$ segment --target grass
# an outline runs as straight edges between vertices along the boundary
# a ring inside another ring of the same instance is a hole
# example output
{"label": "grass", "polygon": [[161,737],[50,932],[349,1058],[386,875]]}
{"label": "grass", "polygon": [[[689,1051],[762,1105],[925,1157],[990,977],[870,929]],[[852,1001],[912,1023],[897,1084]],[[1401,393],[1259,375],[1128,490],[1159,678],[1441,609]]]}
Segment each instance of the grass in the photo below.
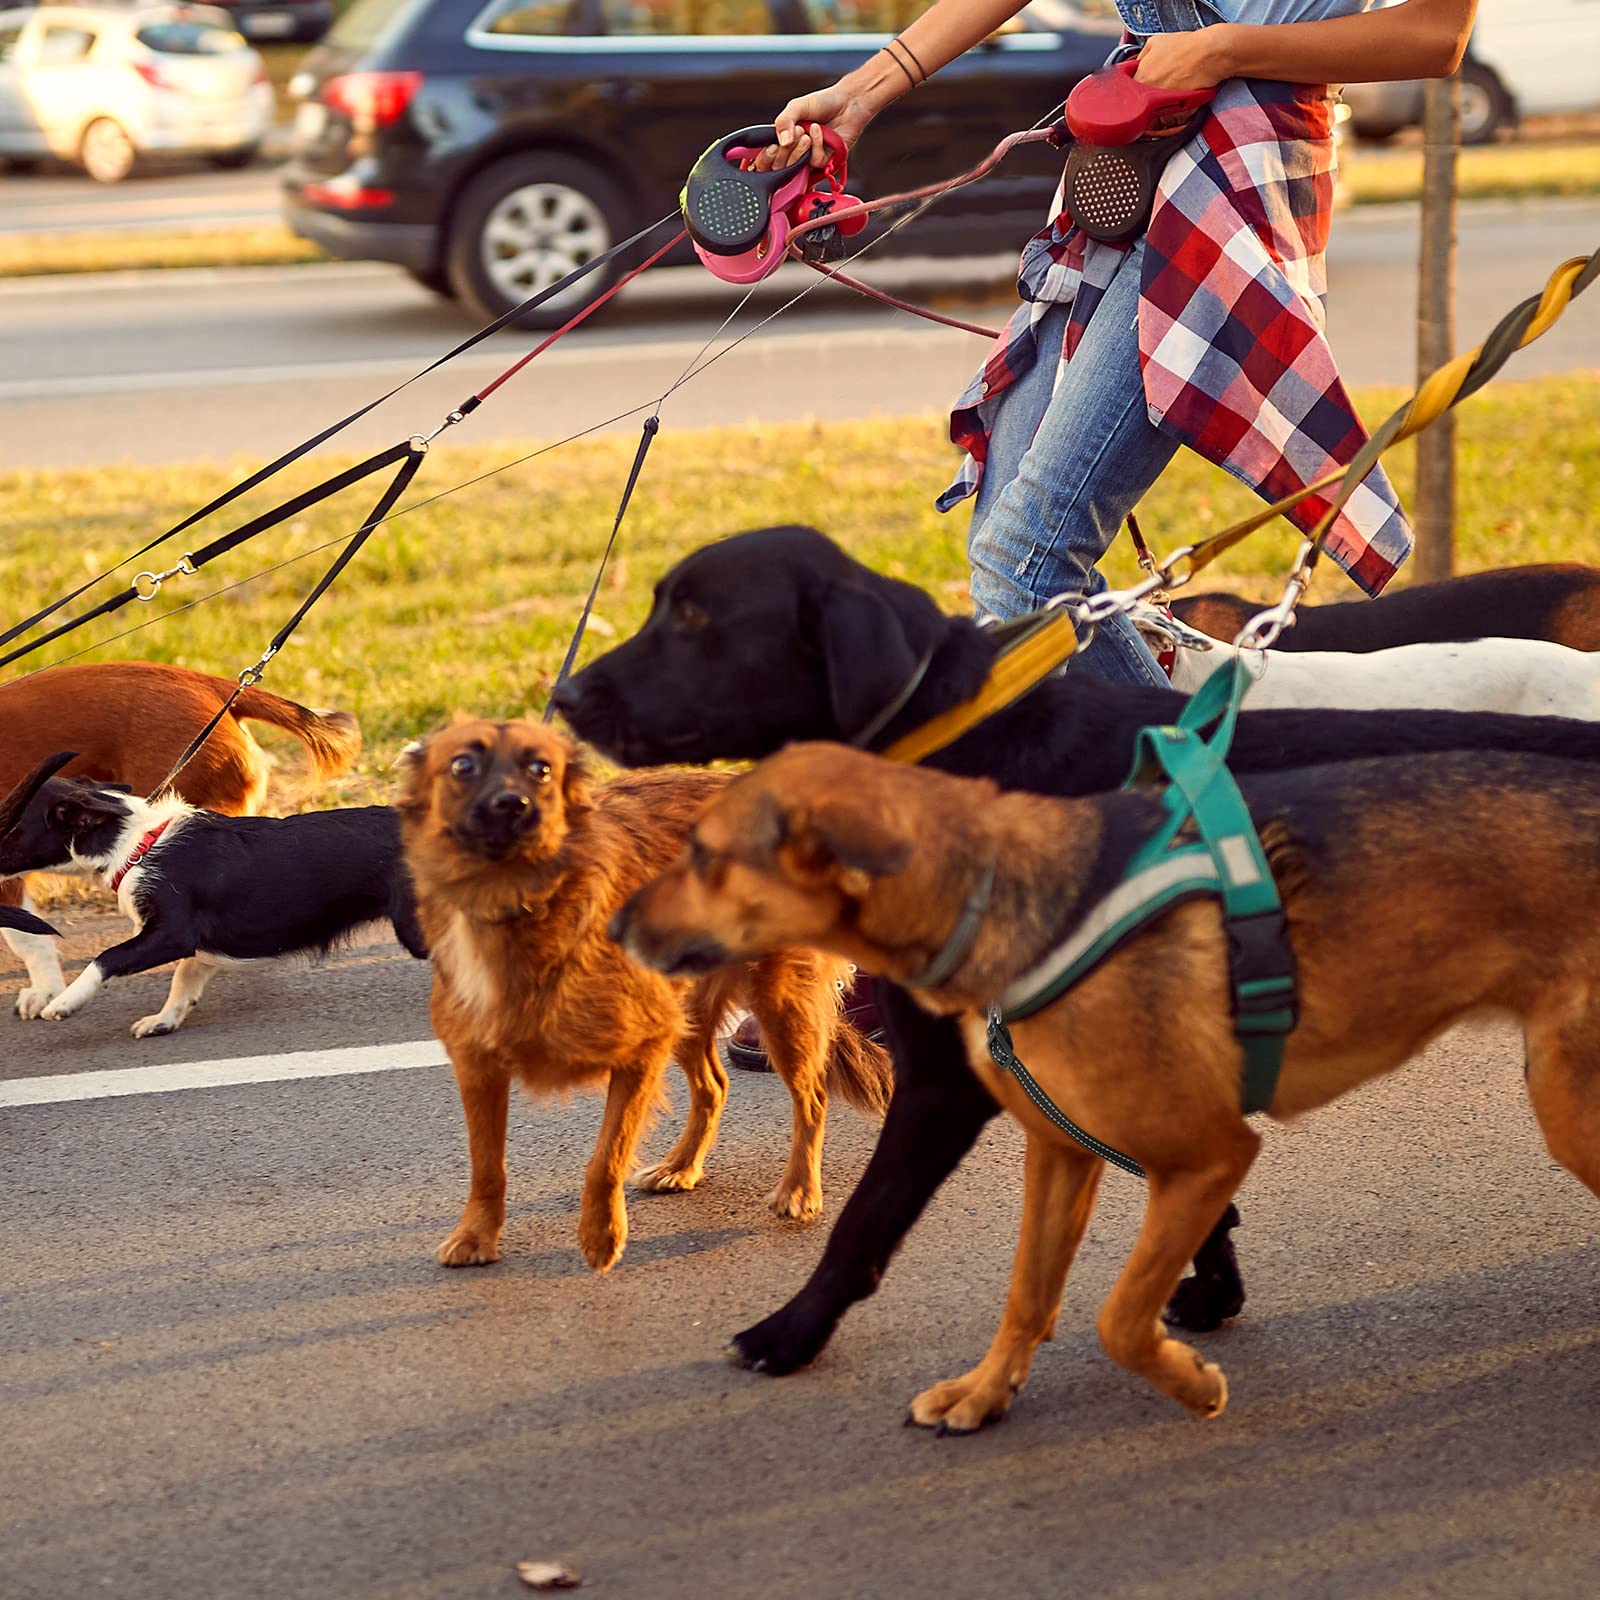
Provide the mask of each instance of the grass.
{"label": "grass", "polygon": [[[267,686],[309,704],[342,706],[361,717],[368,743],[358,773],[321,793],[324,805],[381,795],[398,745],[459,709],[505,716],[542,707],[589,584],[635,447],[632,437],[585,440],[513,468],[397,520],[378,534],[268,672]],[[965,513],[940,518],[930,504],[956,465],[938,416],[675,432],[669,416],[641,480],[592,621],[585,659],[634,631],[647,613],[652,583],[668,565],[705,540],[746,526],[803,519],[828,530],[869,564],[929,589],[949,611],[966,610]],[[1600,496],[1600,375],[1497,383],[1461,410],[1459,569],[1594,556],[1592,507]],[[240,477],[252,464],[0,473],[0,588],[15,613],[85,580]],[[148,623],[89,659],[164,659],[231,675],[254,659],[334,553],[300,561],[174,617],[174,608],[356,527],[378,492],[375,484],[305,514],[145,606],[136,604],[86,630],[85,642]],[[1140,510],[1146,533],[1161,551],[1215,530],[1256,505],[1249,493],[1185,451]],[[1226,558],[1212,585],[1267,596],[1286,569],[1297,541],[1287,526],[1261,533]],[[434,449],[408,501],[449,487],[528,451],[527,443]],[[232,511],[234,521],[326,473],[329,460],[300,464]],[[1360,393],[1363,412],[1375,421],[1403,397],[1390,390]],[[1135,576],[1131,553],[1120,543],[1106,568],[1113,584]],[[1332,567],[1318,581],[1316,600],[1355,595]],[[1403,493],[1411,480],[1410,448],[1401,449],[1393,469]],[[40,664],[61,660],[76,642],[41,651]],[[201,541],[194,533],[169,548],[175,553]],[[300,800],[291,785],[277,796],[283,805]]]}
{"label": "grass", "polygon": [[[1600,194],[1600,140],[1555,144],[1509,143],[1466,148],[1460,152],[1457,171],[1458,196],[1462,199],[1517,198]],[[1383,203],[1418,199],[1421,191],[1423,152],[1419,147],[1384,149],[1362,146],[1343,163],[1353,204]]]}
{"label": "grass", "polygon": [[293,235],[280,223],[255,226],[167,232],[0,236],[0,278],[142,269],[292,265],[329,259],[318,247]]}

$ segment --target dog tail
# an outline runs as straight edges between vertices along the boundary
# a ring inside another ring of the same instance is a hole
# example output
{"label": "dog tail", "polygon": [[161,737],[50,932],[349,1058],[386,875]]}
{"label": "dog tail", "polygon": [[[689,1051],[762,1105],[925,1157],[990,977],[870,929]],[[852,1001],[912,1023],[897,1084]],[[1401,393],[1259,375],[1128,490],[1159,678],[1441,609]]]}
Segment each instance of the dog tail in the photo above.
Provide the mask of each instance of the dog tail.
{"label": "dog tail", "polygon": [[305,746],[317,777],[325,781],[349,770],[362,749],[362,734],[356,718],[347,712],[332,710],[312,710],[263,689],[248,686],[235,704],[234,714],[241,720],[255,720],[275,726],[298,738]]}
{"label": "dog tail", "polygon": [[839,1094],[857,1110],[880,1117],[887,1111],[893,1085],[891,1057],[886,1050],[840,1016],[835,1029],[828,1066],[827,1085],[829,1092]]}
{"label": "dog tail", "polygon": [[0,904],[0,927],[37,935],[59,936],[59,930],[30,912],[20,907]]}

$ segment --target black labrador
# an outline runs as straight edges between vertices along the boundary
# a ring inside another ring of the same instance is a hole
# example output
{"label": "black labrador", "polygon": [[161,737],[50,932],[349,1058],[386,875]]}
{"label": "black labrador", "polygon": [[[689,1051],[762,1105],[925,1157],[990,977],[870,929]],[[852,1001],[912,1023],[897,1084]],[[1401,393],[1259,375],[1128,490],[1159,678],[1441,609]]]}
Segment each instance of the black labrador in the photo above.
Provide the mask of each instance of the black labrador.
{"label": "black labrador", "polygon": [[[875,749],[975,694],[999,649],[995,637],[969,619],[947,616],[923,591],[865,568],[815,529],[788,525],[745,532],[691,554],[661,579],[644,629],[558,688],[554,702],[581,736],[624,765],[762,758],[793,739],[856,741],[865,728]],[[749,1367],[785,1374],[816,1358],[849,1305],[874,1291],[894,1249],[998,1108],[970,1072],[955,1024],[925,1013],[904,991],[883,983],[878,995],[894,1058],[895,1090],[876,1148],[810,1280],[786,1306],[735,1338],[736,1352]],[[1116,788],[1129,772],[1138,728],[1174,721],[1186,697],[1162,688],[1121,687],[1069,672],[1052,678],[927,760],[937,768],[1047,795],[1074,796]],[[1273,710],[1240,714],[1229,765],[1241,772],[1273,770],[1365,756],[1479,748],[1536,751],[1600,760],[1600,724],[1484,713]],[[1173,1323],[1196,1332],[1211,1329],[1239,1311],[1245,1295],[1229,1235],[1239,1216],[1230,1206],[1167,1310]]]}

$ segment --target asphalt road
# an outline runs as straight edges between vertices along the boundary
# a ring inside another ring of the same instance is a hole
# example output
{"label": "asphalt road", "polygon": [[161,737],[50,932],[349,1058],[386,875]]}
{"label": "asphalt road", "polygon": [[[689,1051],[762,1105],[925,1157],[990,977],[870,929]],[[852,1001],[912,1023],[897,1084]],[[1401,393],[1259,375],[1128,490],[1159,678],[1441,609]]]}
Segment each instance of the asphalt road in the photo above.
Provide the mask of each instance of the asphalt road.
{"label": "asphalt road", "polygon": [[[0,466],[95,465],[274,454],[428,364],[467,331],[459,314],[390,268],[353,264],[303,268],[110,275],[0,284]],[[869,304],[796,268],[760,289],[719,348],[775,311],[800,286],[815,290],[670,398],[662,414],[669,428],[817,416],[895,415],[938,407],[959,392],[984,351],[984,341]],[[595,327],[576,330],[473,417],[467,438],[549,438],[596,426],[661,394],[685,371],[735,303],[735,294],[695,267],[652,273]],[[1416,209],[1402,206],[1350,210],[1337,220],[1332,258],[1332,338],[1351,383],[1413,381]],[[1482,203],[1462,208],[1458,325],[1462,347],[1477,341],[1507,308],[1539,287],[1558,261],[1600,244],[1600,201],[1540,201],[1523,204]],[[412,388],[342,436],[338,448],[371,448],[437,423],[452,406],[533,343],[527,335],[503,335]],[[906,295],[934,296],[967,319],[998,326],[1011,308],[996,288],[1015,261],[1006,254],[947,263],[895,262],[862,273]],[[1541,343],[1516,358],[1513,376],[1600,366],[1600,307],[1591,293]],[[613,424],[631,434],[636,416]]]}
{"label": "asphalt road", "polygon": [[272,169],[262,166],[232,173],[199,166],[139,175],[113,187],[96,184],[79,170],[54,167],[32,173],[0,175],[0,236],[94,232],[161,232],[219,226],[274,223],[279,220],[281,187]]}
{"label": "asphalt road", "polygon": [[[449,1073],[438,1066],[286,1081],[320,1050],[373,1046],[372,1062],[438,1059],[426,1044],[425,968],[376,945],[318,972],[226,972],[181,1035],[135,1044],[126,1026],[159,1003],[163,977],[125,980],[67,1025],[0,1020],[0,1172],[8,1244],[0,1260],[0,1535],[6,1600],[318,1597],[383,1600],[516,1595],[515,1561],[570,1561],[599,1596],[822,1600],[888,1596],[1269,1600],[1568,1600],[1592,1592],[1600,1558],[1600,1262],[1596,1201],[1545,1156],[1520,1093],[1520,1050],[1500,1027],[1457,1033],[1410,1070],[1270,1137],[1243,1199],[1247,1314],[1204,1346],[1230,1374],[1231,1406],[1215,1423],[1193,1420],[1102,1357],[1092,1319],[1135,1229],[1139,1186],[1111,1174],[1058,1328],[1008,1422],[972,1439],[941,1438],[899,1426],[909,1396],[979,1357],[1001,1309],[1019,1200],[1018,1139],[1004,1126],[990,1131],[815,1369],[780,1382],[730,1369],[720,1355],[726,1336],[784,1300],[817,1258],[823,1231],[777,1223],[761,1207],[786,1141],[787,1102],[776,1080],[739,1074],[708,1183],[692,1196],[633,1198],[629,1251],[607,1278],[589,1275],[573,1243],[581,1168],[597,1122],[596,1104],[520,1108],[513,1119],[508,1257],[496,1267],[448,1273],[431,1258],[464,1193],[464,1143]],[[270,1049],[265,1081],[111,1096],[87,1073],[169,1068],[168,1084],[211,1081]],[[829,1217],[866,1159],[872,1128],[844,1109],[828,1131]],[[120,934],[102,922],[76,925],[71,964]],[[15,964],[0,947],[0,991],[17,988]]]}

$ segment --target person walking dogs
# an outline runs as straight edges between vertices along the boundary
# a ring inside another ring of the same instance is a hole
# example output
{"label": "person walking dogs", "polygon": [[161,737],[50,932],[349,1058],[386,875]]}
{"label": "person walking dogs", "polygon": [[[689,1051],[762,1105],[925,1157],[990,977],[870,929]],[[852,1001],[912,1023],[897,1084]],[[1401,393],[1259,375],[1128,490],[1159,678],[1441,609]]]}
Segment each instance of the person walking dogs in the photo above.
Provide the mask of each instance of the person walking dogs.
{"label": "person walking dogs", "polygon": [[[1064,212],[1058,188],[1050,222],[1022,250],[1018,287],[1022,303],[951,414],[950,435],[967,456],[940,509],[975,497],[969,540],[972,602],[978,615],[1007,621],[1060,594],[1091,595],[1106,588],[1098,566],[1125,519],[1184,444],[1273,501],[1348,463],[1368,437],[1346,393],[1324,331],[1325,263],[1334,174],[1333,110],[1337,84],[1451,75],[1469,39],[1477,0],[1411,0],[1373,11],[1372,0],[1117,0],[1139,81],[1174,89],[1216,89],[1207,114],[1162,171],[1146,232],[1127,246],[1088,239]],[[853,148],[875,116],[1022,10],[1024,0],[938,0],[879,52],[831,86],[790,101],[775,118],[778,142],[755,158],[757,169],[824,159],[823,124]],[[1326,551],[1369,594],[1379,593],[1412,549],[1412,536],[1387,476],[1375,467],[1332,527]],[[1115,682],[1166,686],[1167,679],[1138,631],[1121,615],[1100,627],[1073,667]],[[729,1062],[754,1070],[766,1064],[752,1018],[729,1040]],[[851,996],[852,1022],[869,1029],[877,1023],[872,983],[858,981]],[[1289,515],[1304,532],[1321,517],[1327,502],[1312,496]]]}
{"label": "person walking dogs", "polygon": [[[951,439],[968,454],[940,509],[976,495],[969,541],[974,609],[982,616],[1008,620],[1059,594],[1090,595],[1106,587],[1097,567],[1122,523],[1183,444],[1273,500],[1347,463],[1366,439],[1324,334],[1325,264],[1335,159],[1332,84],[1450,75],[1462,60],[1477,0],[1411,0],[1372,11],[1371,0],[1117,0],[1141,82],[1176,89],[1216,89],[1207,115],[1162,172],[1146,233],[1127,246],[1089,240],[1060,209],[1022,251],[1018,310],[951,415]],[[939,0],[875,55],[831,86],[790,101],[775,118],[778,142],[756,157],[757,168],[823,159],[822,124],[853,146],[878,114],[1023,9],[1017,0]],[[1374,468],[1331,530],[1327,552],[1369,595],[1379,592],[1411,550],[1412,537],[1387,476]],[[1118,682],[1165,684],[1154,657],[1126,618],[1116,618],[1080,656],[1081,669]],[[1304,530],[1327,508],[1314,496],[1289,515]]]}

